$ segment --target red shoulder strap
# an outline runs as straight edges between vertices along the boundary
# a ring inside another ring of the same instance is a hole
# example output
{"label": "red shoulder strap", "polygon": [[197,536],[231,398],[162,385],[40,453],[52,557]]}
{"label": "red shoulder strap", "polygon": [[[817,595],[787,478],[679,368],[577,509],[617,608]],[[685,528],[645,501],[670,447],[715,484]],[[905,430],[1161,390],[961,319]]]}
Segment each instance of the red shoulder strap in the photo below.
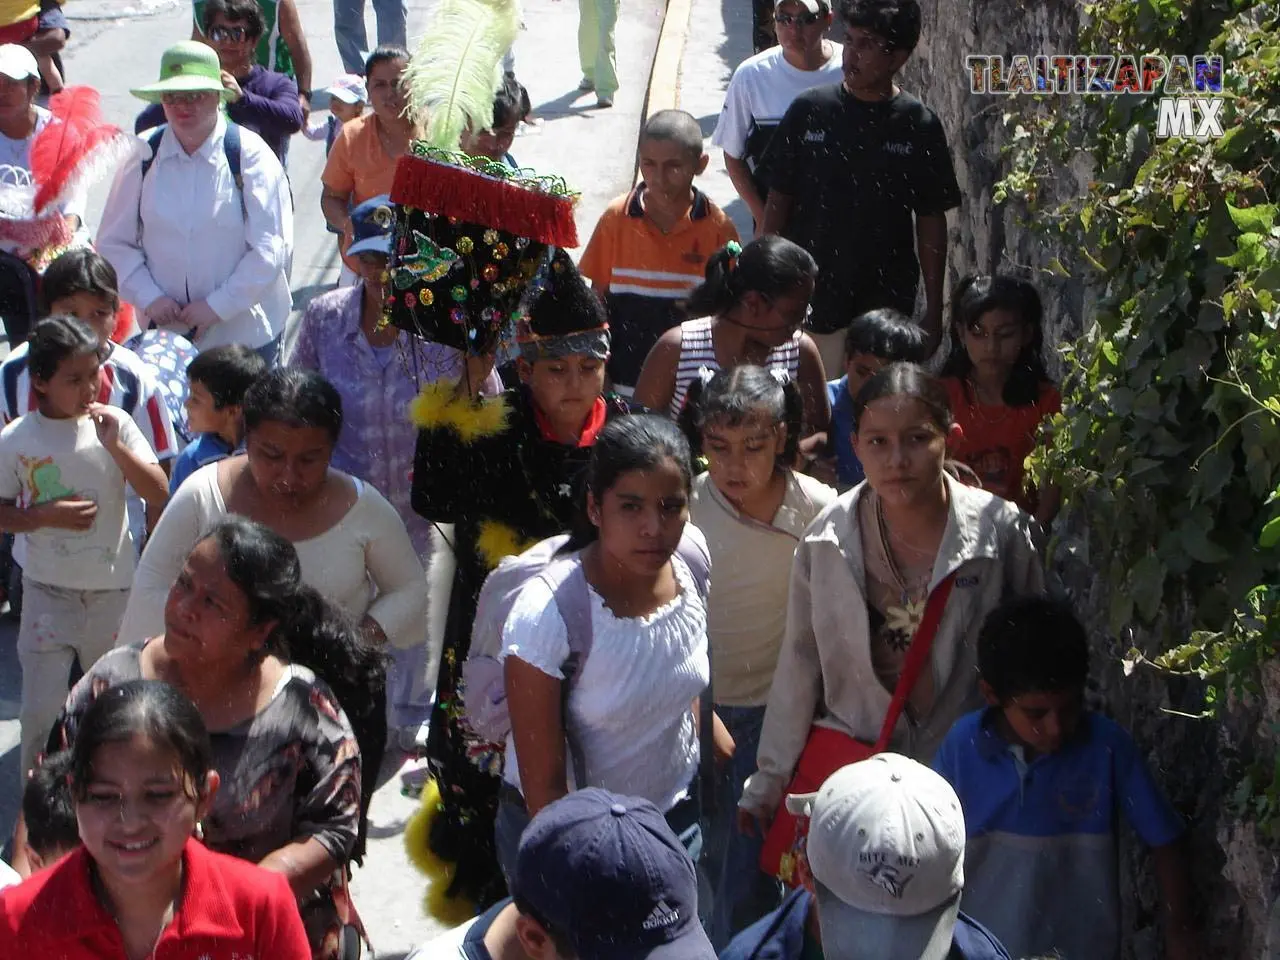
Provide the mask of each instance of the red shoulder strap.
{"label": "red shoulder strap", "polygon": [[942,614],[954,585],[955,573],[953,570],[929,595],[924,613],[913,637],[880,734],[873,751],[878,753],[886,750],[900,716],[929,656]]}

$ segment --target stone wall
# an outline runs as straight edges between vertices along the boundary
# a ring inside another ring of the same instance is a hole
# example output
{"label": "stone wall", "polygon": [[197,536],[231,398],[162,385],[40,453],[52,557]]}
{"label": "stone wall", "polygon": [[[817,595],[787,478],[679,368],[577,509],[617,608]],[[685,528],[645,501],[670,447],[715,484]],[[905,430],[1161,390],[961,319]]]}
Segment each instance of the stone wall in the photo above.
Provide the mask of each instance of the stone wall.
{"label": "stone wall", "polygon": [[[1131,729],[1176,805],[1193,823],[1193,876],[1205,918],[1209,956],[1226,960],[1280,957],[1280,867],[1275,846],[1235,815],[1232,793],[1242,771],[1258,759],[1268,762],[1275,754],[1280,718],[1280,666],[1268,671],[1257,699],[1235,704],[1221,721],[1202,721],[1176,715],[1200,711],[1199,692],[1193,684],[1140,668],[1126,677],[1121,658],[1131,646],[1145,647],[1143,636],[1108,637],[1101,614],[1091,624],[1095,645],[1095,697],[1106,712]],[[1002,98],[969,94],[964,57],[976,54],[1048,53],[1073,51],[1084,4],[1078,0],[1042,0],[1034,5],[996,0],[921,0],[924,16],[922,40],[906,71],[904,85],[938,113],[946,126],[965,203],[952,221],[948,279],[952,283],[969,270],[1017,270],[1037,282],[1046,306],[1045,342],[1055,345],[1079,334],[1096,291],[1077,280],[1057,278],[1043,269],[1053,257],[1071,260],[1021,223],[1017,211],[994,209],[992,187],[1002,174]],[[1157,899],[1147,856],[1133,841],[1126,841],[1120,861],[1125,891],[1125,960],[1153,960],[1163,954],[1156,925]],[[1072,549],[1057,551],[1054,569],[1084,615],[1108,609],[1104,588],[1092,575],[1088,560],[1088,531],[1078,528],[1063,538]],[[1083,155],[1068,169],[1055,171],[1051,182],[1038,185],[1042,195],[1061,197],[1080,193],[1090,176],[1089,158]]]}

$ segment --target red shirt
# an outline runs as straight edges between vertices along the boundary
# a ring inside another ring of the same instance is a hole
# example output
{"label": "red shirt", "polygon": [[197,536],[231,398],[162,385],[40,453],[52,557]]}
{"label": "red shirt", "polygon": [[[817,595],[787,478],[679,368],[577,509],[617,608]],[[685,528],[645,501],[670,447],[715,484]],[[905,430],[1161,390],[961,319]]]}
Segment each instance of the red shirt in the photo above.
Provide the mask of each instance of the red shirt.
{"label": "red shirt", "polygon": [[[163,932],[153,953],[154,960],[310,960],[311,952],[294,897],[283,875],[267,871],[247,861],[213,852],[192,838],[185,846],[185,889],[172,923]],[[89,855],[82,846],[49,869],[0,893],[0,943],[6,956],[45,958],[49,960],[111,960],[125,957],[124,945],[114,920],[94,895],[90,884]]]}
{"label": "red shirt", "polygon": [[1035,448],[1038,429],[1045,418],[1060,410],[1061,402],[1059,391],[1050,384],[1042,384],[1037,402],[1026,406],[989,405],[978,403],[970,387],[957,378],[946,378],[944,382],[948,392],[953,416],[964,435],[949,448],[952,456],[970,467],[980,477],[984,489],[1016,504],[1029,512],[1034,512],[1035,501],[1025,488],[1024,461]]}

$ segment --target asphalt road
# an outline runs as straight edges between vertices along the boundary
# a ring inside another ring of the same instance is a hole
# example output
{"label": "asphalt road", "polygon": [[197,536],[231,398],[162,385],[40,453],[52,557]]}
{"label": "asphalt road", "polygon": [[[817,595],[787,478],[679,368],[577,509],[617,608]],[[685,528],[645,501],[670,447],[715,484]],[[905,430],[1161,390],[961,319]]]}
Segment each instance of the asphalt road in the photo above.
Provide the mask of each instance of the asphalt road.
{"label": "asphalt road", "polygon": [[[630,0],[622,6],[618,32],[620,87],[613,110],[596,110],[594,94],[579,94],[576,50],[577,4],[570,0],[528,0],[524,5],[524,28],[515,46],[517,74],[530,91],[536,122],[523,128],[512,149],[518,161],[543,173],[561,174],[581,195],[577,219],[584,244],[605,204],[629,187],[633,177],[636,138],[664,5],[663,0]],[[100,90],[106,118],[130,130],[141,104],[127,91],[155,79],[162,50],[189,35],[189,7],[185,0],[77,0],[66,9],[73,22],[73,36],[64,57],[69,84],[89,84]],[[381,772],[388,781],[374,799],[367,865],[355,873],[352,894],[371,934],[379,957],[399,958],[441,930],[421,909],[426,884],[404,854],[402,830],[416,805],[400,796],[392,768]],[[291,145],[288,168],[296,203],[293,291],[296,311],[335,282],[339,263],[333,236],[326,231],[319,209],[319,179],[324,163],[323,145],[296,137]],[[7,837],[16,813],[18,797],[18,716],[20,672],[14,647],[18,624],[8,617],[0,618],[0,828]],[[314,85],[321,88],[342,72],[333,37],[331,4],[326,0],[297,0],[314,62]],[[429,20],[433,0],[408,0],[411,48]],[[103,182],[91,193],[88,220],[96,227],[109,183]],[[375,36],[371,9],[369,36]]]}

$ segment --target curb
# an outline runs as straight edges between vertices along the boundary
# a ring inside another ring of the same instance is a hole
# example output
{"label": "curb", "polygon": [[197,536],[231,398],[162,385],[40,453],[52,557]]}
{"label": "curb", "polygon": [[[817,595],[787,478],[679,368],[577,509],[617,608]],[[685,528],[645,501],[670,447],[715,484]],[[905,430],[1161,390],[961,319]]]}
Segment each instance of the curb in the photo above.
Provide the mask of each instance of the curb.
{"label": "curb", "polygon": [[[690,18],[693,0],[668,0],[656,48],[642,113],[642,127],[652,115],[662,110],[676,108],[678,104],[678,89],[683,55],[688,35]],[[638,130],[633,182],[639,182]]]}

